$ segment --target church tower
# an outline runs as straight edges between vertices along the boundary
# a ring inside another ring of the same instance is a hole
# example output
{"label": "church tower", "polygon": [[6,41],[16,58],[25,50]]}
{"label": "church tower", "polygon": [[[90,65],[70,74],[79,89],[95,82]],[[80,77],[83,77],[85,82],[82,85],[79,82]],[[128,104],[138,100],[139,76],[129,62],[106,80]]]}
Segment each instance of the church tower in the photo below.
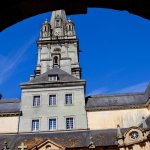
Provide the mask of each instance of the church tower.
{"label": "church tower", "polygon": [[48,71],[48,69],[53,69],[51,68],[57,67],[74,76],[80,79],[81,75],[81,69],[79,65],[79,59],[78,55],[79,51],[78,46],[78,40],[76,36],[74,23],[72,22],[70,18],[68,20],[66,17],[65,11],[63,10],[56,10],[58,11],[53,11],[50,23],[46,18],[46,20],[43,24],[40,33],[40,37],[37,43],[38,47],[38,59],[36,68],[35,72],[35,76],[38,76]]}
{"label": "church tower", "polygon": [[58,10],[52,12],[51,22],[47,20],[44,22],[40,31],[40,35],[39,39],[37,43],[38,47],[38,58],[37,65],[35,71],[35,77],[31,75],[29,81],[21,84],[21,88],[22,92],[21,97],[21,104],[22,116],[20,117],[19,128],[19,132],[43,132],[77,130],[83,130],[87,129],[87,122],[85,106],[85,91],[86,81],[81,79],[80,78],[81,74],[81,70],[79,66],[78,49],[78,40],[75,31],[75,27],[71,19],[66,20],[66,15],[64,10]]}

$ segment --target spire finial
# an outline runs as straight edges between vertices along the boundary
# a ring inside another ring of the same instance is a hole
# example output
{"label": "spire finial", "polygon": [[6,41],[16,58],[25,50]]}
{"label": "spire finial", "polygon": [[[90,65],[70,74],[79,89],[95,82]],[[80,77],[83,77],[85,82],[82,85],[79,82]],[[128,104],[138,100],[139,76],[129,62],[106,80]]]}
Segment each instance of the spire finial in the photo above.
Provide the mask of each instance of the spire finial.
{"label": "spire finial", "polygon": [[46,17],[45,23],[48,23],[48,19]]}

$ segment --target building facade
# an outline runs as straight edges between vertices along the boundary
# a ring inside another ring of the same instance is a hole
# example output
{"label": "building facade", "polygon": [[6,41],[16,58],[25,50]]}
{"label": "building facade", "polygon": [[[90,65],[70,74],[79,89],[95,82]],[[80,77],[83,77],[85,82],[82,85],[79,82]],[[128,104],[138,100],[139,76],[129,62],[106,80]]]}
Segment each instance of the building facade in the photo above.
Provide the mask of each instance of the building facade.
{"label": "building facade", "polygon": [[40,33],[40,37],[37,43],[38,47],[38,57],[37,66],[35,70],[35,75],[30,77],[30,81],[26,83],[21,84],[22,93],[21,102],[21,109],[23,114],[20,118],[19,132],[44,131],[54,130],[87,129],[87,121],[85,107],[85,80],[80,79],[81,70],[79,65],[78,50],[78,41],[75,33],[75,29],[74,25],[70,19],[68,21],[66,18],[65,11],[61,10],[53,11],[50,23],[46,20],[42,26]]}
{"label": "building facade", "polygon": [[21,100],[0,100],[0,149],[22,150],[26,149],[33,150],[46,150],[51,149],[55,150],[62,149],[87,149],[110,150],[150,150],[150,133],[149,129],[150,125],[150,105],[149,101],[150,95],[150,86],[148,86],[145,92],[141,93],[114,94],[110,95],[103,95],[85,96],[86,82],[85,80],[81,79],[81,68],[79,64],[79,43],[76,35],[75,26],[71,19],[67,19],[64,10],[52,11],[52,16],[50,22],[46,20],[41,27],[39,40],[37,41],[38,53],[37,64],[33,75],[31,75],[29,81],[21,84]]}

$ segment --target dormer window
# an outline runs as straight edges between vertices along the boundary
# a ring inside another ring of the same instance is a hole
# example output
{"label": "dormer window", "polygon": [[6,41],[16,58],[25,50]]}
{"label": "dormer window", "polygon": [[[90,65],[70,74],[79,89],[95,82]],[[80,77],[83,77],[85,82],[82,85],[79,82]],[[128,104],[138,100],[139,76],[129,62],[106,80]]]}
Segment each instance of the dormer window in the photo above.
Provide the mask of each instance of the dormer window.
{"label": "dormer window", "polygon": [[49,75],[48,78],[49,81],[57,81],[58,79],[58,75]]}

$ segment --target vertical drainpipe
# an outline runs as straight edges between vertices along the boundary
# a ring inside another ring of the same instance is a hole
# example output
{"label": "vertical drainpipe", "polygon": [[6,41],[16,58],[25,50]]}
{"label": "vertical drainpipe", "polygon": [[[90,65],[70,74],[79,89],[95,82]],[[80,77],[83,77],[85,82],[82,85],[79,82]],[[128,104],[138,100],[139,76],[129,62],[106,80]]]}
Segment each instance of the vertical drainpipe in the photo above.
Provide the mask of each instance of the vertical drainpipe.
{"label": "vertical drainpipe", "polygon": [[22,113],[20,110],[19,117],[18,124],[17,135],[19,133],[19,129],[20,121],[20,117]]}
{"label": "vertical drainpipe", "polygon": [[87,129],[88,131],[90,129],[88,125],[88,117],[86,107],[86,102],[87,104],[86,97],[86,84],[85,82],[84,89],[84,94],[85,106],[84,107],[86,115],[86,119]]}

